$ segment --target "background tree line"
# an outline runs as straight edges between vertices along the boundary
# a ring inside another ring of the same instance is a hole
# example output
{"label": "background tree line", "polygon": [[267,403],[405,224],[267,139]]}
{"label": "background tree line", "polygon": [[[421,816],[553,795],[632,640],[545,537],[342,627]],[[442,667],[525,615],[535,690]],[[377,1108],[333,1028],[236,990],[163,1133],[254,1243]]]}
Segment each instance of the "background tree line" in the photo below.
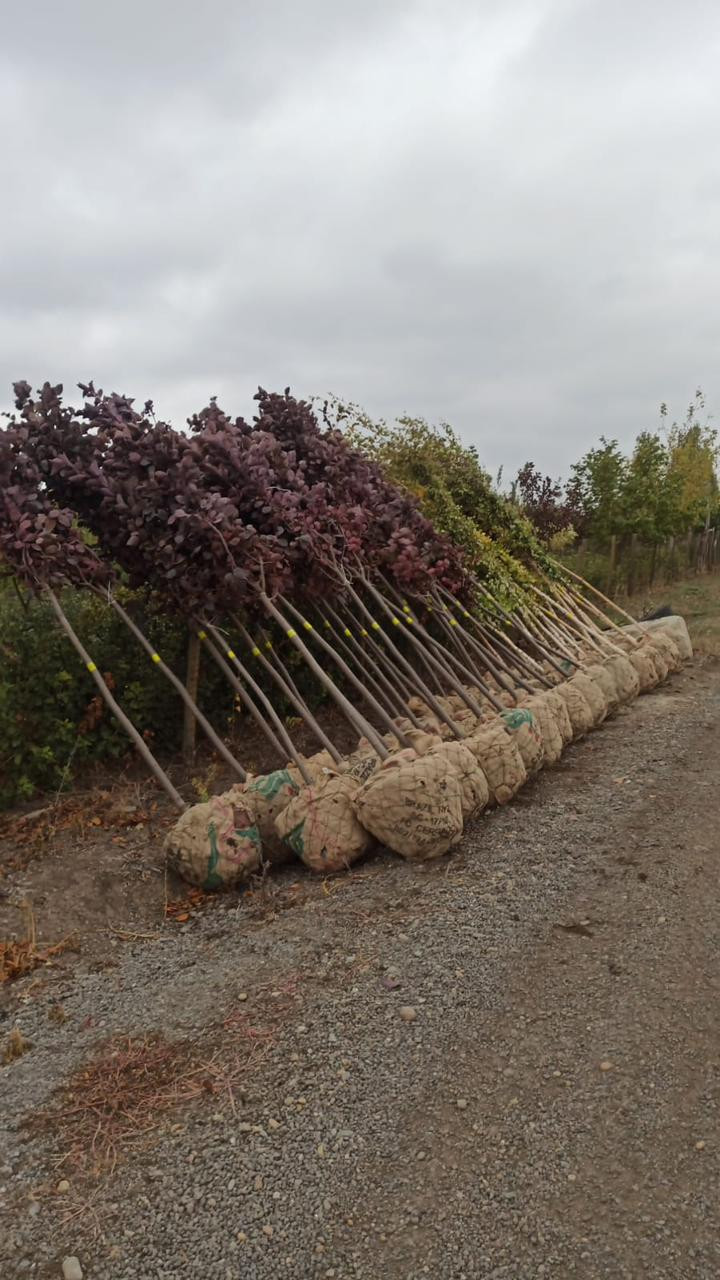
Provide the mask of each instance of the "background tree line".
{"label": "background tree line", "polygon": [[532,462],[525,463],[511,485],[510,499],[525,513],[543,542],[562,550],[585,538],[594,549],[601,549],[614,537],[626,540],[635,536],[644,544],[663,543],[666,539],[717,526],[720,515],[720,502],[716,467],[718,452],[717,433],[701,416],[705,408],[702,392],[698,391],[682,422],[666,426],[667,406],[661,406],[662,427],[655,432],[641,430],[629,455],[624,454],[616,440],[602,439],[572,466],[566,484],[542,474]]}

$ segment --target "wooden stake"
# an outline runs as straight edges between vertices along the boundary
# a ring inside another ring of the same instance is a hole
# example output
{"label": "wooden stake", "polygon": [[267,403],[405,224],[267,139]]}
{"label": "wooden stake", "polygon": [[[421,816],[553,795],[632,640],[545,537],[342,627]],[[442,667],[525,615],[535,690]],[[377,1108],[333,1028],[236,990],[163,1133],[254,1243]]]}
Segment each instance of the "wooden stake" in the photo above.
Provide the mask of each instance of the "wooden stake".
{"label": "wooden stake", "polygon": [[[107,600],[115,611],[119,615],[162,673],[173,685],[184,702],[185,720],[183,739],[183,754],[186,764],[192,765],[194,757],[194,731],[192,737],[192,753],[188,755],[185,731],[188,719],[192,722],[193,728],[198,723],[214,747],[242,781],[246,780],[247,776],[246,772],[218,735],[210,723],[197,706],[188,687],[183,683],[154,650],[152,645],[131,617],[113,596],[98,589],[96,593],[102,598]],[[197,651],[197,660],[194,664],[195,675],[199,666],[199,651],[200,643],[197,635],[191,632],[188,640],[195,640]],[[188,651],[188,670],[190,673],[192,646],[189,642]],[[197,679],[194,679],[194,687],[197,694]],[[187,685],[192,686],[193,682],[190,678]]]}
{"label": "wooden stake", "polygon": [[[637,625],[637,619],[633,618],[628,612],[615,602],[611,600],[590,583],[568,567],[557,562],[555,562],[561,571],[568,574],[590,591],[605,603],[634,625]],[[601,615],[617,629],[617,624],[611,622],[613,621],[604,615]]]}
{"label": "wooden stake", "polygon": [[229,646],[222,635],[213,624],[203,619],[200,638],[207,640],[205,633],[209,632],[215,644],[210,649],[220,648],[222,652],[213,654],[227,667],[226,659],[239,673],[261,705],[273,728],[274,732],[270,730],[263,717],[239,681],[235,677],[235,685],[242,699],[254,715],[260,726],[273,740],[282,742],[281,753],[283,749],[298,768],[306,784],[311,785],[312,780],[286,729],[266,695],[252,675]]}
{"label": "wooden stake", "polygon": [[[281,604],[295,617],[305,633],[314,638],[316,642],[332,659],[343,674],[365,700],[374,713],[397,738],[400,745],[406,748],[410,747],[410,741],[394,723],[393,719],[384,706],[358,677],[343,658],[325,638],[320,631],[315,629],[292,604],[283,597],[278,597]],[[325,679],[333,684],[329,677],[325,674]]]}
{"label": "wooden stake", "polygon": [[188,807],[150,750],[145,741],[115,699],[88,652],[73,629],[52,589],[47,585],[45,591],[60,626],[81,658],[99,690],[101,696],[134,745],[155,778],[163,788],[180,812],[184,812]]}
{"label": "wooden stake", "polygon": [[[333,759],[336,766],[341,763],[342,757],[325,733],[294,686],[290,685],[281,672],[266,657],[258,645],[254,645],[252,638],[239,618],[235,614],[232,619],[254,657],[259,661],[298,712],[301,717]],[[275,654],[275,662],[279,662]]]}
{"label": "wooden stake", "polygon": [[349,721],[360,733],[366,737],[381,760],[387,759],[389,753],[388,749],[380,736],[365,718],[352,704],[326,674],[295,630],[289,624],[266,594],[261,592],[260,600],[269,616],[278,622],[293,645],[303,656],[317,677],[343,711]]}
{"label": "wooden stake", "polygon": [[191,629],[188,635],[186,677],[185,688],[189,699],[184,704],[183,732],[182,747],[184,761],[189,766],[194,765],[196,750],[196,733],[197,719],[194,709],[197,705],[199,686],[201,644],[195,631]]}

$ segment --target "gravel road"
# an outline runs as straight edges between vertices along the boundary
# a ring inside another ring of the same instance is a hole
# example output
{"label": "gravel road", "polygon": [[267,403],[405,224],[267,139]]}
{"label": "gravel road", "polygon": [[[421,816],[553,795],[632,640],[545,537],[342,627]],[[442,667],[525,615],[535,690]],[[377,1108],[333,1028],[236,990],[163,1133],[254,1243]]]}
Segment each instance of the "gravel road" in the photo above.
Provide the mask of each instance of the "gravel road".
{"label": "gravel road", "polygon": [[[258,921],[246,906],[211,911],[158,939],[117,945],[106,967],[87,973],[78,961],[44,997],[20,1002],[14,1020],[34,1046],[0,1073],[1,1275],[60,1278],[64,1258],[76,1255],[88,1280],[166,1280],[197,1275],[212,1280],[419,1280],[716,1279],[720,1272],[720,1134],[718,1127],[720,928],[717,891],[720,814],[720,668],[700,661],[570,750],[507,808],[480,820],[451,859],[423,870],[385,857],[318,888],[303,904]],[[232,1089],[147,1118],[152,1131],[100,1176],[61,1158],[73,1143],[72,1119],[28,1131],[23,1122],[63,1100],[57,1091],[109,1035],[161,1032],[211,1061],[249,1064]],[[61,1003],[64,1020],[47,1016]]]}

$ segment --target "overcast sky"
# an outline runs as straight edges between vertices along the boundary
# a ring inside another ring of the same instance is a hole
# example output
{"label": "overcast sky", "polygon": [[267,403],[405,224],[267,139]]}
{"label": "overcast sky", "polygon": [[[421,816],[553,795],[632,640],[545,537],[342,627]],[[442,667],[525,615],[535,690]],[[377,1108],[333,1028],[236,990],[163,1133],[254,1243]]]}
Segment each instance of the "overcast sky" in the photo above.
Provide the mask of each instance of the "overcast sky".
{"label": "overcast sky", "polygon": [[249,413],[257,384],[307,395],[335,392],[386,418],[404,412],[452,422],[492,470],[512,471],[529,458],[557,475],[603,432],[629,444],[639,429],[656,426],[662,399],[679,416],[699,383],[711,409],[720,412],[720,10],[718,0],[171,0],[4,0],[0,57],[3,164],[0,271],[0,366],[3,404],[13,379],[63,381],[69,388],[81,379],[155,401],[158,412],[179,424],[214,393],[230,411]]}

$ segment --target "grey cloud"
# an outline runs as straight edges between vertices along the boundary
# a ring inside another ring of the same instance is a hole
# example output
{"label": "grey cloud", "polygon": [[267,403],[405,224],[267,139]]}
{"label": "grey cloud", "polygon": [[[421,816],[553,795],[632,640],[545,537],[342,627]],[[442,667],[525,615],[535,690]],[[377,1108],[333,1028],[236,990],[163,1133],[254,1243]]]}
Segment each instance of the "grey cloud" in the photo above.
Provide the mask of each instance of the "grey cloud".
{"label": "grey cloud", "polygon": [[529,456],[557,474],[604,432],[628,444],[639,429],[655,425],[661,399],[680,412],[699,381],[716,407],[719,397],[720,165],[717,146],[720,9],[705,0],[534,0],[368,3],[177,2],[42,5],[14,1],[4,6],[4,44],[0,59],[0,121],[5,173],[0,232],[0,399],[14,377],[74,382],[83,377],[155,401],[160,412],[179,422],[215,392],[233,411],[248,412],[257,383],[310,395],[333,390],[384,417],[408,411],[453,422],[491,468],[514,469]]}

